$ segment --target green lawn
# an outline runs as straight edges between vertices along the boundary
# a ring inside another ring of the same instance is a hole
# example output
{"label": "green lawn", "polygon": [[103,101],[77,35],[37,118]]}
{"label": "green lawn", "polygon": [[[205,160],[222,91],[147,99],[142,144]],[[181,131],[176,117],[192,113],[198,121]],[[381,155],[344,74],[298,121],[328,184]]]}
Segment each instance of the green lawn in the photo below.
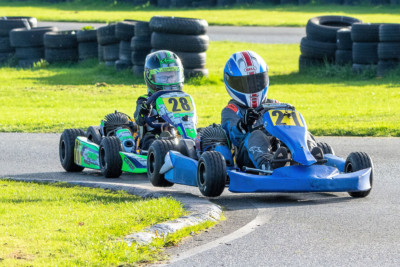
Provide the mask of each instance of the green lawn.
{"label": "green lawn", "polygon": [[144,262],[153,262],[165,258],[160,248],[176,241],[180,236],[158,240],[147,246],[134,244],[130,247],[121,240],[124,236],[143,229],[148,226],[182,216],[185,212],[181,203],[171,198],[145,199],[120,191],[114,192],[106,190],[76,187],[64,183],[52,184],[43,184],[29,183],[0,180],[0,266],[119,266]]}
{"label": "green lawn", "polygon": [[[308,73],[298,73],[299,45],[270,45],[226,42],[211,42],[207,55],[208,59],[207,64],[211,74],[209,80],[189,81],[183,89],[194,97],[199,118],[199,126],[205,126],[215,122],[220,123],[220,112],[229,100],[222,79],[222,73],[225,62],[233,52],[247,49],[255,51],[265,59],[270,69],[270,87],[268,93],[268,97],[293,104],[304,116],[311,131],[317,135],[393,136],[400,136],[400,122],[398,115],[400,111],[400,77],[394,75],[381,79],[364,75],[360,76],[352,74],[350,66],[342,68],[315,69]],[[103,116],[116,110],[130,114],[134,111],[136,98],[147,91],[142,78],[134,78],[129,71],[117,73],[93,61],[78,65],[66,66],[56,66],[26,70],[5,67],[0,70],[0,131],[35,132],[61,132],[65,128],[86,128],[91,125],[98,125]]]}
{"label": "green lawn", "polygon": [[394,23],[400,21],[400,5],[396,6],[370,6],[366,5],[356,6],[326,5],[307,5],[295,6],[291,5],[277,6],[261,4],[246,6],[220,7],[188,9],[186,8],[172,9],[174,8],[162,9],[148,6],[138,7],[122,3],[116,4],[111,1],[98,3],[101,1],[78,1],[52,4],[36,1],[10,1],[0,0],[0,5],[1,15],[10,16],[32,16],[44,21],[76,21],[99,22],[109,22],[120,21],[124,19],[148,20],[155,15],[159,15],[189,17],[202,18],[207,20],[210,25],[246,25],[269,26],[304,26],[311,17],[330,14],[352,16],[356,17],[366,22],[390,22]]}

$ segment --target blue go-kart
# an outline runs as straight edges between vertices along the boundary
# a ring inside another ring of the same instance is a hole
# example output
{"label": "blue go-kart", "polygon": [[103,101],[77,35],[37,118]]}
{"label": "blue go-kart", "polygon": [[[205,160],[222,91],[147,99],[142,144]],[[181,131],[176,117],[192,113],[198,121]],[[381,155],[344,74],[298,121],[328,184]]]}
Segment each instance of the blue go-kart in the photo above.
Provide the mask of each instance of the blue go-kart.
{"label": "blue go-kart", "polygon": [[[264,192],[347,192],[353,197],[366,197],[371,191],[373,179],[373,166],[371,158],[364,152],[353,152],[345,159],[335,156],[332,148],[326,143],[317,143],[324,153],[324,159],[316,160],[308,148],[306,138],[308,133],[306,123],[302,115],[293,106],[286,104],[265,104],[256,109],[263,116],[263,127],[273,136],[277,138],[277,148],[284,146],[288,149],[290,157],[283,160],[286,162],[285,166],[271,171],[253,168],[255,166],[243,166],[239,167],[235,164],[230,144],[223,129],[215,125],[207,127],[200,131],[196,140],[185,140],[185,143],[178,146],[170,146],[170,151],[160,151],[157,164],[155,164],[154,158],[148,157],[148,175],[154,185],[170,186],[175,183],[198,187],[203,195],[209,197],[218,197],[227,185],[229,191],[237,193]],[[161,165],[162,157],[166,157]],[[156,183],[153,182],[156,176]]]}

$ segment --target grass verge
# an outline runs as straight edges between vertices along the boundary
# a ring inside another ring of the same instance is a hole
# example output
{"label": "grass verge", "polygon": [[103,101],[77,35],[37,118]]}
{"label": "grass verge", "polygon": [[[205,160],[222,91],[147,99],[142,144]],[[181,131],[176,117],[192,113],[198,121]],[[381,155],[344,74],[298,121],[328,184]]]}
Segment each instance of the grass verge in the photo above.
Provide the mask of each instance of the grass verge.
{"label": "grass verge", "polygon": [[[268,97],[295,105],[305,118],[309,129],[316,135],[394,136],[400,136],[400,122],[397,115],[400,111],[400,77],[394,74],[381,79],[370,75],[358,75],[351,73],[351,66],[339,67],[315,68],[306,73],[298,73],[298,62],[299,50],[298,45],[271,45],[225,42],[211,42],[207,55],[207,66],[211,74],[209,79],[191,80],[185,84],[184,90],[192,95],[196,104],[200,127],[220,122],[220,112],[229,100],[222,79],[223,68],[226,61],[232,53],[246,49],[256,51],[265,59],[270,69],[270,87],[268,93]],[[116,110],[130,114],[134,112],[136,98],[147,91],[142,78],[134,78],[129,70],[118,73],[94,61],[90,61],[73,65],[52,65],[46,68],[37,68],[24,70],[6,67],[1,68],[0,79],[0,132],[60,132],[65,128],[86,128],[91,125],[98,125],[104,116]]]}
{"label": "grass verge", "polygon": [[329,14],[332,15],[343,15],[356,17],[366,22],[395,22],[400,20],[400,6],[381,6],[359,5],[356,7],[352,6],[334,5],[277,5],[275,6],[263,4],[245,6],[197,8],[196,9],[180,8],[173,8],[161,9],[156,7],[146,6],[135,7],[125,3],[118,3],[113,1],[105,2],[100,5],[98,1],[80,1],[57,3],[47,3],[36,1],[12,1],[0,0],[0,8],[2,11],[2,15],[11,16],[32,16],[44,21],[113,22],[125,19],[149,20],[152,16],[158,15],[203,18],[207,20],[210,25],[263,26],[304,26],[311,17]]}
{"label": "grass verge", "polygon": [[185,213],[182,204],[170,198],[143,199],[122,191],[115,192],[99,189],[84,188],[70,185],[64,183],[50,184],[25,183],[6,180],[0,180],[0,243],[2,248],[0,252],[0,265],[9,266],[111,266],[134,265],[139,263],[159,261],[166,257],[162,252],[163,247],[175,244],[182,238],[200,230],[210,227],[216,223],[208,222],[182,230],[164,238],[159,238],[149,245],[141,245],[133,244],[129,247],[121,238],[126,235],[141,230],[150,225],[177,218]]}

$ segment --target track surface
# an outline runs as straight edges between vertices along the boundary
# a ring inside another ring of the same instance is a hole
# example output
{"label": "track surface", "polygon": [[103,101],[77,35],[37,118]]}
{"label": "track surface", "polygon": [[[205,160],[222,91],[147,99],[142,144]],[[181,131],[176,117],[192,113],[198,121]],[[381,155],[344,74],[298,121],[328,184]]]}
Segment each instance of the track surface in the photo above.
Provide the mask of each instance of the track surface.
{"label": "track surface", "polygon": [[[305,28],[287,27],[246,27],[224,26],[210,26],[207,33],[209,36],[211,41],[232,41],[243,42],[258,43],[281,44],[287,44],[300,43],[301,38],[305,36]],[[82,28],[82,27],[90,25],[96,28],[106,25],[99,23],[86,23],[64,22],[38,22],[38,27],[47,26],[55,26],[60,30],[77,30]]]}
{"label": "track surface", "polygon": [[[353,199],[346,193],[302,194],[235,194],[225,191],[220,198],[210,200],[225,207],[226,219],[214,228],[206,232],[188,239],[179,246],[166,251],[171,255],[170,266],[348,266],[400,266],[400,177],[399,156],[400,138],[348,138],[322,137],[317,140],[327,142],[333,146],[338,156],[346,156],[353,151],[364,151],[370,153],[375,165],[375,184],[369,197],[362,199]],[[28,134],[0,133],[0,177],[19,177],[87,181],[99,181],[128,184],[148,188],[152,188],[145,176],[125,175],[118,179],[106,180],[96,172],[90,171],[74,174],[64,172],[60,165],[58,155],[58,146],[59,134]],[[197,199],[200,195],[198,189],[176,185],[168,190],[172,195],[189,192]]]}

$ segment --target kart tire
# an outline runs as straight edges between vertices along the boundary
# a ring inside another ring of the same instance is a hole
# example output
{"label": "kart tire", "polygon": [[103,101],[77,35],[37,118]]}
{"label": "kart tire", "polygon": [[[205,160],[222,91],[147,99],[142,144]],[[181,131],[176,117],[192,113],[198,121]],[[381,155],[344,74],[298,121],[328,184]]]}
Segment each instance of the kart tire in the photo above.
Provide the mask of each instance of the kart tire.
{"label": "kart tire", "polygon": [[119,43],[115,43],[113,44],[104,45],[103,47],[104,51],[104,60],[107,61],[115,61],[119,59]]}
{"label": "kart tire", "polygon": [[13,52],[14,50],[15,49],[10,46],[10,42],[9,37],[0,37],[0,53],[2,53]]}
{"label": "kart tire", "polygon": [[381,24],[375,23],[376,24],[366,23],[356,23],[352,25],[351,34],[351,35],[353,42],[379,42],[379,28]]}
{"label": "kart tire", "polygon": [[400,42],[380,42],[378,45],[378,56],[379,60],[396,60],[394,59],[400,60]]}
{"label": "kart tire", "polygon": [[44,58],[44,48],[42,47],[25,47],[23,48],[16,48],[15,50],[15,54],[18,59],[31,59]]}
{"label": "kart tire", "polygon": [[88,140],[98,145],[100,145],[102,138],[100,132],[100,127],[98,126],[91,126],[87,129],[86,134],[86,136]]}
{"label": "kart tire", "polygon": [[141,77],[143,78],[144,74],[144,65],[133,65],[132,70],[134,76]]}
{"label": "kart tire", "polygon": [[378,62],[377,69],[377,77],[382,77],[386,75],[389,72],[395,69],[399,66],[400,66],[400,62],[397,60],[381,60]]}
{"label": "kart tire", "polygon": [[236,2],[236,0],[217,0],[217,6],[230,6],[235,4]]}
{"label": "kart tire", "polygon": [[146,57],[150,52],[150,50],[133,50],[131,54],[131,61],[133,65],[144,65]]}
{"label": "kart tire", "polygon": [[110,136],[103,138],[100,144],[99,153],[99,162],[101,173],[107,178],[118,178],[122,173],[122,161],[121,157],[119,153],[122,149],[121,143],[119,139],[115,136]]}
{"label": "kart tire", "polygon": [[379,40],[382,42],[400,42],[400,24],[381,24],[379,30]]}
{"label": "kart tire", "polygon": [[204,68],[206,63],[206,53],[204,52],[200,53],[180,52],[175,52],[175,53],[180,59],[185,70],[186,69],[193,69]]}
{"label": "kart tire", "polygon": [[199,189],[202,194],[207,197],[216,197],[221,195],[225,187],[227,174],[226,163],[224,158],[221,153],[214,151],[205,151],[201,156],[198,163],[197,172],[196,178]]}
{"label": "kart tire", "polygon": [[30,29],[31,27],[26,19],[9,19],[9,17],[5,17],[8,19],[4,19],[3,17],[0,17],[0,36],[3,37],[8,37],[11,30],[18,28],[21,28]]}
{"label": "kart tire", "polygon": [[116,71],[121,71],[129,69],[132,67],[132,64],[130,60],[117,60],[115,63],[115,67]]}
{"label": "kart tire", "polygon": [[[150,21],[150,29],[154,32],[169,33],[173,34],[196,35],[201,35],[206,33],[208,26],[207,20],[201,19],[186,18],[176,17],[153,16]],[[171,4],[172,6],[172,1]]]}
{"label": "kart tire", "polygon": [[49,32],[45,33],[43,37],[44,46],[47,48],[72,48],[77,47],[78,43],[77,41],[76,32],[72,30],[71,31],[67,31]]}
{"label": "kart tire", "polygon": [[46,48],[45,51],[45,57],[46,61],[50,63],[61,62],[73,62],[78,61],[79,56],[77,48],[59,48],[61,49],[55,48]]}
{"label": "kart tire", "polygon": [[119,60],[128,61],[132,60],[131,59],[131,53],[130,42],[128,41],[121,41],[119,45]]}
{"label": "kart tire", "polygon": [[376,66],[377,65],[369,64],[357,64],[353,63],[352,67],[352,71],[357,74],[361,74],[365,72],[374,71]]}
{"label": "kart tire", "polygon": [[131,41],[130,46],[131,50],[150,50],[151,48],[151,40],[150,36],[136,36],[131,39]]}
{"label": "kart tire", "polygon": [[9,16],[5,17],[1,17],[0,20],[10,21],[11,20],[22,21],[26,20],[31,28],[37,27],[37,19],[35,17],[19,16]]}
{"label": "kart tire", "polygon": [[365,191],[349,192],[348,191],[349,195],[355,198],[360,198],[368,196],[372,188],[373,180],[373,165],[372,160],[368,154],[364,152],[352,152],[347,158],[345,164],[345,172],[348,173],[355,172],[363,169],[370,168],[371,168],[370,180],[371,188],[371,189]]}
{"label": "kart tire", "polygon": [[43,38],[44,34],[48,32],[57,31],[57,27],[39,27],[37,28],[27,29],[21,28],[15,29],[11,31],[10,32],[10,43],[12,47],[37,47],[44,46]]}
{"label": "kart tire", "polygon": [[83,130],[79,129],[67,129],[65,130],[64,130],[60,138],[59,147],[59,151],[60,161],[63,168],[68,172],[79,172],[81,171],[85,168],[74,163],[74,153],[75,141],[78,136],[85,136],[85,132]]}
{"label": "kart tire", "polygon": [[98,56],[99,62],[104,62],[104,46],[103,46],[99,44],[98,45]]}
{"label": "kart tire", "polygon": [[176,150],[176,145],[170,140],[156,140],[150,145],[147,156],[147,176],[153,186],[160,187],[170,187],[175,184],[170,182],[165,179],[164,174],[160,174],[160,171],[165,159],[166,154],[171,150]]}
{"label": "kart tire", "polygon": [[335,155],[335,153],[333,149],[328,143],[323,142],[319,142],[318,141],[317,146],[322,149],[324,155],[325,154],[330,154]]}
{"label": "kart tire", "polygon": [[130,41],[133,36],[134,36],[135,32],[135,25],[136,23],[132,21],[121,21],[123,22],[118,22],[116,25],[115,34],[118,39],[122,41]]}
{"label": "kart tire", "polygon": [[206,35],[186,35],[172,34],[153,32],[151,36],[151,44],[153,48],[158,49],[164,49],[172,51],[189,52],[204,52],[208,49],[209,43],[209,37]]}
{"label": "kart tire", "polygon": [[8,61],[13,57],[13,53],[8,52],[2,53],[4,52],[0,52],[0,63],[4,63]]}
{"label": "kart tire", "polygon": [[31,68],[33,67],[35,63],[39,62],[43,59],[41,58],[31,58],[27,59],[19,59],[18,61],[18,65],[19,67],[24,69]]}
{"label": "kart tire", "polygon": [[168,8],[170,5],[170,0],[158,0],[157,2],[157,6],[163,8]]}
{"label": "kart tire", "polygon": [[339,50],[352,50],[352,46],[353,42],[351,38],[351,29],[349,28],[345,28],[337,31],[337,37],[336,42],[338,51]]}
{"label": "kart tire", "polygon": [[301,54],[304,56],[314,58],[318,58],[322,59],[324,58],[332,60],[335,56],[336,46],[336,41],[335,43],[329,42],[323,42],[319,41],[311,40],[304,36],[301,40],[300,46]]}
{"label": "kart tire", "polygon": [[337,65],[341,65],[352,64],[352,51],[350,50],[336,50],[335,55],[335,62]]}
{"label": "kart tire", "polygon": [[141,21],[137,21],[135,25],[134,36],[139,37],[137,36],[142,36],[142,37],[146,36],[149,37],[151,36],[151,32],[149,24],[149,22]]}
{"label": "kart tire", "polygon": [[83,42],[78,44],[78,48],[79,60],[84,60],[92,58],[97,58],[98,56],[98,43],[96,42]]}
{"label": "kart tire", "polygon": [[81,30],[76,33],[77,40],[79,43],[90,42],[97,42],[97,30],[93,29],[95,30]]}
{"label": "kart tire", "polygon": [[378,43],[355,42],[354,42],[352,52],[353,50],[353,62],[356,64],[377,64],[378,62]]}
{"label": "kart tire", "polygon": [[119,39],[115,36],[115,32],[116,24],[109,24],[109,25],[97,28],[97,40],[100,45],[105,45],[114,44],[119,42]]}

